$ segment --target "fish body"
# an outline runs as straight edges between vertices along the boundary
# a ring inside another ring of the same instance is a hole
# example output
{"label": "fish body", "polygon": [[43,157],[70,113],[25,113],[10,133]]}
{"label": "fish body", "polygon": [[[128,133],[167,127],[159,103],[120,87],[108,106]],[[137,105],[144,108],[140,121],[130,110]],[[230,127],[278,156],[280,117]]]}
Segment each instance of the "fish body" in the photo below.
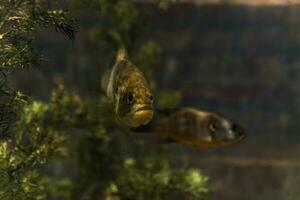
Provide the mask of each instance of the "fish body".
{"label": "fish body", "polygon": [[108,100],[113,107],[113,112],[118,122],[126,126],[131,127],[137,127],[149,123],[153,116],[153,97],[152,93],[149,88],[148,84],[142,72],[129,60],[125,49],[120,49],[117,54],[116,62],[111,71],[103,77],[102,82],[102,88],[105,92]]}
{"label": "fish body", "polygon": [[167,109],[157,110],[155,113],[155,118],[148,125],[137,128],[132,130],[136,132],[155,132],[166,135],[170,139],[174,140],[178,142],[193,146],[202,148],[213,147],[218,147],[235,143],[246,137],[241,127],[222,116],[216,113],[209,112],[193,108],[179,108],[177,109]]}

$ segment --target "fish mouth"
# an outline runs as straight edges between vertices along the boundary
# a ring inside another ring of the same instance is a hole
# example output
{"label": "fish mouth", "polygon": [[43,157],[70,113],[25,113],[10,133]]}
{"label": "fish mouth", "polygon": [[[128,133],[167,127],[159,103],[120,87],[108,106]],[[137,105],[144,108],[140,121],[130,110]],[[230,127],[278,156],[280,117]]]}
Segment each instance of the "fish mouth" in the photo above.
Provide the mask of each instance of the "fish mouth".
{"label": "fish mouth", "polygon": [[219,147],[228,145],[237,143],[244,139],[246,136],[246,134],[242,131],[235,131],[231,129],[229,130],[228,130],[224,133],[210,133],[210,135],[202,139],[206,142],[212,147]]}
{"label": "fish mouth", "polygon": [[242,140],[246,137],[246,134],[243,132],[234,132],[233,134],[229,134],[229,137],[224,138],[224,143],[232,144],[238,142]]}
{"label": "fish mouth", "polygon": [[135,113],[143,111],[152,111],[153,113],[153,106],[151,105],[145,104],[147,105],[142,104],[144,105],[136,105],[135,108]]}
{"label": "fish mouth", "polygon": [[206,137],[199,140],[198,139],[199,144],[195,146],[203,147],[201,146],[206,147],[214,148],[221,147],[231,145],[239,142],[243,140],[246,136],[244,133],[238,133],[236,134],[240,134],[236,136],[231,138],[227,137],[216,138],[212,137]]}
{"label": "fish mouth", "polygon": [[126,118],[127,124],[130,124],[131,127],[137,127],[143,125],[145,125],[150,122],[153,117],[153,108],[151,104],[137,104],[136,106],[135,104],[132,110]]}
{"label": "fish mouth", "polygon": [[231,135],[233,135],[232,140],[239,141],[245,138],[246,136],[246,135],[243,128],[237,124],[233,124],[230,130],[229,131],[234,134]]}
{"label": "fish mouth", "polygon": [[235,139],[235,140],[239,141],[244,139],[245,137],[246,139],[246,134],[244,133],[238,133],[238,134]]}
{"label": "fish mouth", "polygon": [[236,142],[241,140],[245,138],[246,136],[244,131],[242,127],[235,123],[233,123],[229,129],[227,129],[224,140],[228,142]]}

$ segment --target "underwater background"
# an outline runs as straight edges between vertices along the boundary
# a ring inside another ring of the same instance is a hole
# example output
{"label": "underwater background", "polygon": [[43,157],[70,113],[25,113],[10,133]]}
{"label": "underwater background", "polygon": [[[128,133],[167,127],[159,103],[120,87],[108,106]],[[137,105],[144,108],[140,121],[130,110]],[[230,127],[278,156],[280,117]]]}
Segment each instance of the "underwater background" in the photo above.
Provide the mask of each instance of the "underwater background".
{"label": "underwater background", "polygon": [[[163,90],[176,91],[180,92],[179,106],[191,106],[223,114],[236,121],[244,127],[247,138],[239,143],[231,146],[214,149],[198,149],[179,144],[168,144],[166,148],[170,159],[174,165],[178,163],[202,169],[203,173],[210,177],[210,188],[213,192],[211,199],[231,200],[235,199],[294,200],[299,198],[300,170],[300,125],[299,121],[300,113],[300,5],[254,6],[224,4],[202,5],[191,3],[180,3],[172,5],[165,11],[159,10],[151,4],[140,2],[140,7],[155,13],[144,31],[144,35],[160,45],[162,54],[159,62],[152,67],[155,83],[154,91]],[[54,31],[53,34],[40,32],[36,46],[48,55],[40,70],[30,69],[26,72],[16,73],[12,79],[15,87],[38,99],[46,99],[53,85],[51,80],[56,77],[63,77],[67,86],[83,94],[100,92],[97,86],[102,72],[105,66],[110,67],[111,63],[102,63],[102,58],[105,54],[105,50],[92,53],[88,50],[98,45],[87,38],[91,35],[91,27],[107,21],[100,16],[96,20],[92,14],[76,12],[80,28],[74,42],[68,41]]]}

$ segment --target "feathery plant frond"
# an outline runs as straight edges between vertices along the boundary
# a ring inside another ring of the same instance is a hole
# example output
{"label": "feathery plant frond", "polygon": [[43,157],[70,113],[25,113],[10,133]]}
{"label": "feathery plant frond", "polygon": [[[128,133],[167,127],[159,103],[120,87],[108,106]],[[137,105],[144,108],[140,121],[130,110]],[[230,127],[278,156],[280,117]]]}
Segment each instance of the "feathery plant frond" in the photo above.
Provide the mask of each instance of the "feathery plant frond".
{"label": "feathery plant frond", "polygon": [[44,179],[37,169],[40,165],[45,163],[58,148],[56,144],[60,142],[61,138],[53,128],[41,128],[48,110],[48,105],[40,102],[32,102],[24,95],[10,88],[7,76],[18,68],[34,67],[39,64],[41,57],[40,53],[34,47],[34,41],[36,32],[42,28],[48,28],[52,27],[71,38],[74,38],[74,22],[67,15],[64,11],[56,7],[57,2],[53,1],[39,0],[4,0],[0,2],[0,200],[47,199],[44,184]]}
{"label": "feathery plant frond", "polygon": [[53,27],[58,31],[66,35],[73,40],[75,30],[74,25],[74,21],[68,18],[63,10],[59,8],[55,8],[55,1],[37,0],[5,0],[0,2],[0,71],[5,75],[20,67],[23,68],[37,65],[39,63],[40,57],[39,53],[33,48],[34,37],[34,33],[41,28],[46,28]]}

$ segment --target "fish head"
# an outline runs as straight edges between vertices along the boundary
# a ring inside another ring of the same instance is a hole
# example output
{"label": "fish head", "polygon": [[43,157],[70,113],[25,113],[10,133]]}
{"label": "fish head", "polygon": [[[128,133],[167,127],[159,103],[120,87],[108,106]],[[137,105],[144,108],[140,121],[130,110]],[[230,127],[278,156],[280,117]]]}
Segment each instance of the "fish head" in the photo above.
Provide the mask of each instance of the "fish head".
{"label": "fish head", "polygon": [[116,110],[119,121],[123,124],[130,127],[137,127],[143,125],[145,125],[149,123],[153,116],[153,104],[154,98],[151,92],[148,87],[140,86],[133,86],[135,87],[131,87],[121,88],[119,92],[119,96],[117,108]]}
{"label": "fish head", "polygon": [[206,118],[207,120],[204,127],[206,134],[205,134],[208,141],[210,141],[217,146],[223,146],[221,145],[231,144],[239,141],[245,137],[245,135],[244,131],[242,127],[236,123],[231,121],[220,115],[215,113],[208,113]]}

